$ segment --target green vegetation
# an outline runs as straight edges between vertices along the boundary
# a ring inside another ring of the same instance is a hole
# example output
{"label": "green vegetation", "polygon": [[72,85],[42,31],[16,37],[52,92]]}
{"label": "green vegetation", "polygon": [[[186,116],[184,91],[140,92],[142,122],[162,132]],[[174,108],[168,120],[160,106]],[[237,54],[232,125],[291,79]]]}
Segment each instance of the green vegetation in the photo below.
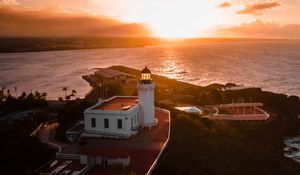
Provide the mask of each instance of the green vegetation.
{"label": "green vegetation", "polygon": [[30,93],[28,94],[24,92],[18,97],[14,97],[10,95],[6,96],[4,102],[0,102],[0,112],[1,110],[0,116],[2,116],[6,114],[22,110],[34,109],[39,108],[43,108],[47,107],[48,103],[46,100],[47,93],[41,93],[37,91],[34,93]]}
{"label": "green vegetation", "polygon": [[71,100],[73,101],[68,101],[64,108],[59,112],[57,117],[59,125],[56,130],[57,131],[55,137],[55,139],[60,141],[63,142],[68,142],[65,134],[66,130],[67,130],[74,124],[79,120],[83,120],[84,119],[84,115],[83,113],[85,109],[93,105],[94,104],[90,102],[85,100]]}
{"label": "green vegetation", "polygon": [[198,174],[225,175],[229,174],[234,175],[241,175],[264,174],[268,175],[281,174],[299,174],[300,168],[299,164],[287,158],[283,157],[283,137],[299,134],[300,130],[300,121],[275,121],[268,123],[229,122],[219,121],[214,121],[184,114],[174,110],[170,109],[172,113],[172,119],[171,138],[168,146],[161,158],[153,174]]}
{"label": "green vegetation", "polygon": [[[156,97],[157,105],[170,110],[172,118],[171,138],[168,146],[161,158],[153,174],[196,174],[225,175],[229,174],[234,175],[242,175],[263,174],[267,175],[282,174],[299,174],[300,170],[300,165],[292,160],[283,156],[284,138],[300,134],[300,121],[297,116],[300,115],[300,101],[298,97],[264,91],[259,88],[253,88],[238,90],[223,91],[222,88],[236,86],[231,83],[224,85],[214,84],[204,87],[197,86],[190,84],[169,79],[160,76],[152,75],[153,80],[156,84]],[[187,114],[176,110],[172,107],[180,104],[199,105],[204,105],[226,103],[233,102],[262,102],[265,108],[271,115],[271,119],[267,122],[236,122],[214,121]],[[140,72],[137,70],[120,66],[113,66],[112,69],[139,76]]]}
{"label": "green vegetation", "polygon": [[[42,122],[50,120],[51,116],[47,113],[45,109],[47,106],[46,93],[42,93],[36,92],[27,94],[24,92],[18,97],[14,97],[8,94],[8,95],[4,100],[0,102],[0,109],[2,117],[0,123],[0,141],[1,139],[0,160],[1,164],[0,165],[1,173],[6,175],[13,174],[34,174],[36,169],[46,162],[50,160],[55,155],[55,151],[47,147],[47,145],[40,142],[38,138],[29,136],[38,125]],[[4,116],[7,114],[24,110],[28,110],[31,109],[35,109],[34,113],[28,116],[18,119],[11,120],[8,116]]]}
{"label": "green vegetation", "polygon": [[30,133],[34,130],[28,129],[32,127],[32,120],[26,120],[24,121],[15,122],[11,125],[8,125],[0,129],[0,134],[1,144],[0,155],[1,153],[0,159],[1,165],[0,163],[1,174],[9,175],[24,174],[35,174],[35,170],[54,157],[56,151],[51,149],[45,144],[40,142],[40,140],[36,137],[30,137]]}

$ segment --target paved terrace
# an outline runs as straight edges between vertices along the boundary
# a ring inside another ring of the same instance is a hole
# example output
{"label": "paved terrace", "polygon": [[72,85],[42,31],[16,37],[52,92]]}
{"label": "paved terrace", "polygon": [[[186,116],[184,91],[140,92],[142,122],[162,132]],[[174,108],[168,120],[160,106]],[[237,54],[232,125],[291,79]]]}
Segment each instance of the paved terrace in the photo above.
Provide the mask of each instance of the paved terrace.
{"label": "paved terrace", "polygon": [[[80,154],[104,156],[112,157],[126,157],[130,156],[130,164],[125,169],[112,167],[107,167],[105,168],[99,165],[95,165],[89,170],[87,174],[91,175],[95,174],[116,175],[130,174],[128,173],[133,172],[139,175],[144,175],[151,171],[154,167],[160,155],[167,145],[169,139],[170,125],[170,112],[157,108],[155,110],[155,116],[158,120],[158,125],[153,127],[149,131],[149,128],[145,128],[139,131],[137,135],[129,139],[119,139],[97,138],[87,138],[87,144],[83,146],[76,144],[66,144],[58,142],[54,140],[54,133],[57,123],[48,125],[41,130],[39,136],[42,142],[44,142],[51,146],[60,147],[60,153],[65,154]],[[81,166],[74,160],[61,169],[60,173],[66,170],[70,170],[72,172],[80,170]],[[50,172],[56,169],[57,166],[61,163],[65,164],[65,160],[60,160],[55,166],[49,167],[43,172]],[[75,166],[75,169],[70,166]]]}
{"label": "paved terrace", "polygon": [[96,165],[86,174],[90,174],[88,175],[97,174],[116,175],[120,174],[121,175],[130,173],[131,171],[137,174],[147,174],[147,173],[156,160],[161,150],[164,149],[169,137],[170,117],[169,113],[160,109],[156,108],[155,112],[155,116],[158,120],[158,126],[152,127],[150,131],[149,128],[145,128],[140,131],[137,135],[127,140],[112,139],[98,138],[87,138],[87,144],[80,149],[80,153],[90,155],[101,155],[113,157],[120,155],[121,157],[125,157],[130,156],[130,162],[129,166],[124,169],[120,169],[111,167],[103,168],[102,166]]}

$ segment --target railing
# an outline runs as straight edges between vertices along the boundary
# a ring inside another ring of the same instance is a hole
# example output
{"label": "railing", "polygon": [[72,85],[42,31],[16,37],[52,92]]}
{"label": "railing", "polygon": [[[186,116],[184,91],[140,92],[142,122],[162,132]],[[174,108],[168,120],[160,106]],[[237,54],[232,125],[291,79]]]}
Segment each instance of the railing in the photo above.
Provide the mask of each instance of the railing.
{"label": "railing", "polygon": [[86,135],[91,134],[103,135],[102,136],[102,137],[106,137],[119,138],[128,138],[131,136],[127,134],[114,133],[110,132],[98,131],[93,131],[89,130],[82,133],[84,134],[88,134]]}
{"label": "railing", "polygon": [[56,154],[60,153],[61,151],[61,147],[59,145],[52,143],[47,143],[48,145],[49,146],[57,150],[58,150]]}
{"label": "railing", "polygon": [[53,175],[53,173],[40,173],[40,175]]}
{"label": "railing", "polygon": [[92,161],[88,164],[79,172],[78,171],[78,175],[83,175],[87,173],[95,164],[96,163],[94,160]]}
{"label": "railing", "polygon": [[32,137],[36,136],[40,130],[44,125],[44,123],[42,123],[29,135]]}
{"label": "railing", "polygon": [[269,116],[264,114],[248,115],[231,115],[223,114],[219,114],[217,115],[208,117],[211,119],[220,120],[250,120],[248,121],[253,120],[266,120],[270,117]]}
{"label": "railing", "polygon": [[164,109],[158,108],[156,106],[156,109],[162,112],[168,113],[169,119],[169,126],[168,137],[166,141],[160,151],[157,157],[146,174],[147,175],[151,175],[151,174],[156,166],[163,152],[166,148],[168,144],[170,136],[171,128],[171,118],[170,111]]}
{"label": "railing", "polygon": [[207,107],[242,107],[246,106],[244,107],[249,106],[263,106],[263,103],[258,102],[256,103],[230,103],[226,104],[210,105],[205,106]]}
{"label": "railing", "polygon": [[[217,107],[213,107],[217,112],[214,114],[210,116],[207,117],[214,120],[249,120],[265,120],[269,119],[270,115],[266,111],[256,106],[260,106],[258,105],[263,103],[242,103],[240,104],[245,104],[247,107],[249,104],[253,104],[254,110],[257,110],[261,112],[263,114],[255,114],[257,113],[249,114],[219,114],[219,111]],[[219,105],[219,107],[235,107],[230,105],[232,104],[227,104],[225,105]],[[238,104],[237,102],[236,104]]]}
{"label": "railing", "polygon": [[47,175],[45,174],[52,174],[50,173],[41,173],[40,171],[51,164],[53,161],[57,159],[57,156],[56,156],[50,160],[46,163],[34,171],[38,173],[36,174],[40,173],[39,174]]}
{"label": "railing", "polygon": [[[35,172],[46,175],[47,174],[52,174],[50,173],[41,173],[40,171],[44,168],[50,164],[56,159],[57,159],[59,154],[60,154],[61,150],[61,147],[59,145],[52,143],[47,143],[47,145],[53,148],[58,150],[55,156],[49,161],[40,167],[36,170],[35,171]],[[55,119],[42,123],[44,127],[45,126],[48,124],[49,124],[53,123],[57,121],[57,119]],[[36,133],[37,134],[39,131]]]}
{"label": "railing", "polygon": [[61,159],[67,159],[76,160],[80,160],[80,155],[78,154],[69,154],[57,153],[57,157]]}
{"label": "railing", "polygon": [[43,127],[48,124],[49,124],[53,123],[57,121],[57,119],[54,119],[50,120],[46,122],[42,122],[30,135],[31,137],[36,136],[41,129]]}

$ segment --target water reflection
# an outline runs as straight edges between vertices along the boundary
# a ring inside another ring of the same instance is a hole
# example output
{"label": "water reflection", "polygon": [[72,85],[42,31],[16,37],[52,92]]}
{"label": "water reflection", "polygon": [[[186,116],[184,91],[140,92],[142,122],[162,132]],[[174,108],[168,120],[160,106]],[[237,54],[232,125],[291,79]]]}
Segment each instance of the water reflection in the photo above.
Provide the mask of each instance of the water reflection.
{"label": "water reflection", "polygon": [[184,74],[188,73],[187,72],[184,68],[182,64],[182,59],[183,59],[180,54],[175,48],[171,47],[172,48],[165,49],[162,54],[164,54],[163,55],[161,59],[162,61],[161,70],[160,74],[169,78],[180,80],[183,80],[184,78]]}
{"label": "water reflection", "polygon": [[[90,88],[88,83],[81,78],[83,74],[89,74],[97,67],[106,67],[114,65],[122,65],[138,69],[142,69],[145,65],[149,66],[150,70],[156,74],[200,85],[205,85],[213,83],[223,83],[231,82],[248,86],[258,86],[271,91],[296,95],[300,95],[300,71],[299,67],[300,63],[300,43],[292,43],[288,44],[283,42],[278,43],[250,42],[237,43],[203,43],[195,45],[159,46],[140,48],[104,49],[61,51],[18,53],[4,53],[0,54],[0,86],[4,85],[11,90],[17,85],[19,91],[37,91],[47,92],[50,98],[55,99],[63,94],[62,87],[68,87],[77,91],[77,96],[83,97]],[[263,50],[262,48],[267,45],[269,46]]]}

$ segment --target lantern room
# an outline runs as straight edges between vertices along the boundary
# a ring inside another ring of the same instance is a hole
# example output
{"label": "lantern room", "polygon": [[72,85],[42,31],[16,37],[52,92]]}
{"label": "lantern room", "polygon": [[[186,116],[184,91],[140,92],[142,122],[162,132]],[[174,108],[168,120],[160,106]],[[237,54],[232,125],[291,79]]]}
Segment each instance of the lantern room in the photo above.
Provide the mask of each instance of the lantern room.
{"label": "lantern room", "polygon": [[140,82],[144,84],[150,84],[151,82],[151,72],[147,67],[147,66],[142,70],[141,75],[141,77]]}

